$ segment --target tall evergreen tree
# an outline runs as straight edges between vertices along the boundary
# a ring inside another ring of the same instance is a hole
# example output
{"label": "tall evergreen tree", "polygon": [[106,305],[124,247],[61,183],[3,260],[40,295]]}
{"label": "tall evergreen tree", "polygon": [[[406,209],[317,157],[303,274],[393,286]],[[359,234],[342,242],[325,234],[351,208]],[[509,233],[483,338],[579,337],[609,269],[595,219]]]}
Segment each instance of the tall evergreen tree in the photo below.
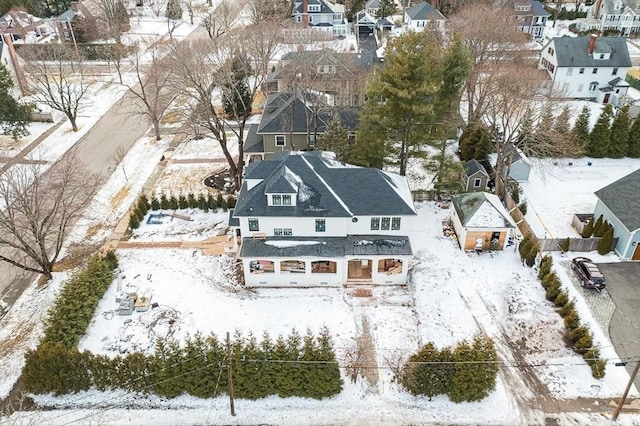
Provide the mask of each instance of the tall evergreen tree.
{"label": "tall evergreen tree", "polygon": [[590,138],[587,150],[587,154],[592,157],[599,158],[605,157],[608,154],[611,137],[611,122],[613,115],[613,108],[611,104],[607,104],[600,115],[590,134]]}
{"label": "tall evergreen tree", "polygon": [[589,145],[590,127],[590,111],[589,107],[585,105],[576,120],[573,127],[572,132],[577,143],[580,147],[585,148]]}
{"label": "tall evergreen tree", "polygon": [[379,7],[376,13],[376,17],[382,19],[393,15],[397,12],[397,8],[394,0],[379,0]]}
{"label": "tall evergreen tree", "polygon": [[245,58],[235,57],[229,63],[224,65],[230,69],[221,71],[225,74],[227,82],[222,86],[223,96],[223,106],[225,114],[230,117],[239,118],[249,117],[251,111],[252,101],[248,86],[246,82],[248,63]]}
{"label": "tall evergreen tree", "polygon": [[333,115],[327,126],[325,133],[321,135],[315,145],[316,149],[334,152],[338,160],[342,162],[349,161],[349,157],[351,152],[351,146],[352,144],[348,137],[348,131],[342,124],[339,114],[336,111]]}
{"label": "tall evergreen tree", "polygon": [[620,108],[615,116],[611,127],[610,142],[608,156],[612,158],[619,158],[623,157],[627,154],[628,148],[630,127],[629,106],[628,104]]}
{"label": "tall evergreen tree", "polygon": [[636,118],[633,123],[630,130],[629,137],[627,154],[629,157],[636,158],[640,157],[640,118]]}
{"label": "tall evergreen tree", "polygon": [[32,106],[18,103],[16,99],[12,96],[11,91],[13,87],[13,81],[9,72],[3,64],[0,64],[0,126],[3,135],[7,135],[12,137],[17,140],[19,138],[29,134],[28,125],[31,116]]}
{"label": "tall evergreen tree", "polygon": [[568,135],[571,131],[571,127],[569,122],[571,115],[571,111],[569,107],[565,106],[559,115],[554,119],[553,129],[556,134],[563,135]]}
{"label": "tall evergreen tree", "polygon": [[[388,45],[384,65],[375,76],[367,92],[368,99],[360,115],[360,129],[356,142],[354,161],[359,165],[379,167],[385,164],[397,165],[400,174],[406,175],[408,161],[412,158],[425,158],[425,147],[432,141],[441,139],[443,135],[443,120],[442,111],[447,110],[445,96],[453,96],[452,91],[443,89],[448,86],[455,87],[458,83],[454,81],[443,82],[444,57],[450,58],[449,64],[455,69],[459,69],[453,65],[456,61],[440,48],[437,35],[430,31],[423,32],[409,32],[392,40]],[[460,95],[455,93],[456,98]]]}

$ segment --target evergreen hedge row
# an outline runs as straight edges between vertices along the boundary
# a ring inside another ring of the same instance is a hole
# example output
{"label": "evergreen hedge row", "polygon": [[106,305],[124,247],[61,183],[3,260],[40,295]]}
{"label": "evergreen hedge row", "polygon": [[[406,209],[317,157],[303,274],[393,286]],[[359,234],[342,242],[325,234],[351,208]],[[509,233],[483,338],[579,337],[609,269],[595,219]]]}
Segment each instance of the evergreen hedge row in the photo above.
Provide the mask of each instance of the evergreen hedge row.
{"label": "evergreen hedge row", "polygon": [[497,374],[499,368],[497,354],[492,341],[488,338],[476,335],[471,342],[463,341],[453,348],[445,348],[439,351],[432,343],[428,343],[416,353],[412,355],[402,369],[400,382],[407,391],[414,395],[423,395],[429,397],[445,394],[454,402],[458,403],[466,401],[479,401],[485,398],[495,389]]}
{"label": "evergreen hedge row", "polygon": [[[74,393],[94,388],[102,391],[115,389],[154,394],[170,398],[185,394],[203,398],[215,397],[227,391],[227,365],[226,344],[213,335],[206,337],[197,335],[180,345],[175,341],[159,341],[153,356],[137,353],[111,358],[86,351],[81,352],[75,347],[67,347],[58,342],[46,342],[26,354],[26,365],[23,371],[23,382],[28,392],[63,394]],[[299,396],[320,399],[339,394],[343,385],[328,329],[324,328],[316,338],[309,330],[303,337],[294,330],[287,338],[281,336],[273,342],[266,333],[260,342],[252,335],[246,338],[237,333],[231,341],[234,394],[238,398],[257,399],[272,395],[283,397]]]}
{"label": "evergreen hedge row", "polygon": [[45,327],[43,342],[48,344],[59,343],[68,348],[75,347],[86,330],[102,297],[113,281],[114,270],[118,265],[118,261],[113,251],[109,251],[105,256],[94,255],[89,261],[86,268],[75,274],[64,286],[56,301],[49,312]]}
{"label": "evergreen hedge row", "polygon": [[568,337],[572,344],[572,348],[578,353],[582,355],[585,360],[590,367],[594,378],[599,379],[605,377],[605,361],[600,358],[600,354],[598,348],[593,347],[593,337],[588,327],[582,324],[579,316],[575,308],[574,302],[570,300],[568,295],[561,287],[561,283],[555,272],[552,271],[553,260],[550,256],[546,255],[541,260],[538,271],[538,277],[545,291],[546,298],[559,308],[558,312],[563,319],[567,332]]}

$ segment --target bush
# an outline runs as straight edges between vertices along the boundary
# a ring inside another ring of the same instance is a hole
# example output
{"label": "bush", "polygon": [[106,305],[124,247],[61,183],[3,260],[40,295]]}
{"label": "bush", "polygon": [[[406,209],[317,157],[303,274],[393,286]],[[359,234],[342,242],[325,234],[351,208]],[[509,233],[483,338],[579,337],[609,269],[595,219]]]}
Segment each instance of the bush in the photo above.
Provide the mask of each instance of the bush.
{"label": "bush", "polygon": [[589,238],[592,236],[594,229],[594,220],[592,216],[584,227],[581,236],[584,238]]}
{"label": "bush", "polygon": [[151,201],[151,210],[156,211],[160,210],[161,206],[160,200],[156,197],[154,197]]}
{"label": "bush", "polygon": [[169,209],[175,210],[179,209],[179,202],[177,198],[173,195],[172,195],[169,200]]}
{"label": "bush", "polygon": [[525,262],[527,266],[532,267],[535,263],[536,257],[538,253],[539,249],[539,247],[538,243],[534,241],[532,243],[528,253],[525,259]]}
{"label": "bush", "polygon": [[150,203],[146,194],[142,194],[138,199],[137,206],[146,213],[149,209],[151,207]]}
{"label": "bush", "polygon": [[187,199],[184,195],[179,195],[178,200],[178,208],[181,209],[186,209],[189,207],[189,203]]}
{"label": "bush", "polygon": [[541,279],[541,284],[545,290],[549,288],[551,286],[560,286],[560,281],[556,273],[552,271],[544,276],[542,280]]}
{"label": "bush", "polygon": [[562,318],[564,318],[571,314],[573,312],[575,312],[575,305],[573,301],[570,301],[562,307],[559,311],[559,315],[560,314]]}
{"label": "bush", "polygon": [[522,215],[526,215],[527,213],[527,206],[526,202],[523,201],[522,203],[518,204],[518,208],[522,214]]}
{"label": "bush", "polygon": [[76,346],[80,338],[85,332],[94,314],[100,300],[113,281],[114,270],[113,266],[114,262],[111,257],[95,255],[91,258],[86,267],[65,283],[58,298],[49,312],[45,325],[45,334],[42,342],[54,344],[60,342],[69,348]]}
{"label": "bush", "polygon": [[187,201],[189,209],[190,208],[198,208],[199,206],[198,201],[194,194],[193,193],[189,193],[187,197]]}
{"label": "bush", "polygon": [[584,325],[580,325],[580,326],[574,329],[569,332],[569,337],[572,343],[574,344],[584,337],[590,334],[588,327]]}
{"label": "bush", "polygon": [[229,208],[235,208],[235,207],[237,200],[235,196],[231,195],[227,197],[227,203]]}
{"label": "bush", "polygon": [[580,324],[580,319],[578,313],[574,310],[570,312],[564,317],[564,322],[567,329],[572,330],[576,329]]}
{"label": "bush", "polygon": [[569,301],[569,299],[567,293],[561,290],[554,300],[554,304],[558,307],[562,307],[566,305]]}
{"label": "bush", "polygon": [[226,199],[223,199],[221,203],[220,202],[220,207],[224,212],[228,211],[228,205]]}
{"label": "bush", "polygon": [[588,333],[583,336],[577,341],[575,343],[575,348],[577,352],[582,354],[586,352],[592,348],[593,344],[592,337],[590,333]]}
{"label": "bush", "polygon": [[218,208],[218,204],[215,197],[214,198],[213,194],[208,194],[208,199],[207,197],[208,205],[209,209],[210,209],[214,212],[216,212]]}
{"label": "bush", "polygon": [[546,289],[545,294],[546,299],[552,302],[554,302],[556,298],[557,298],[561,291],[561,288],[559,282],[557,284],[554,282]]}
{"label": "bush", "polygon": [[133,211],[134,213],[138,218],[140,222],[142,222],[145,216],[145,215],[140,208],[136,206]]}
{"label": "bush", "polygon": [[519,247],[518,248],[521,259],[524,260],[526,257],[533,243],[532,239],[530,234],[527,234],[520,243]]}
{"label": "bush", "polygon": [[570,248],[571,241],[569,237],[568,237],[560,243],[560,248],[564,254],[565,253],[568,252]]}
{"label": "bush", "polygon": [[551,272],[551,268],[553,264],[553,260],[551,256],[547,255],[545,255],[541,260],[538,272],[538,277],[543,283],[543,287],[544,285],[544,277],[550,273]]}
{"label": "bush", "polygon": [[594,225],[593,230],[593,236],[597,237],[601,237],[603,235],[604,231],[600,232],[602,229],[604,221],[603,222],[603,217],[604,216],[600,215]]}
{"label": "bush", "polygon": [[198,208],[206,212],[208,212],[208,205],[206,197],[205,197],[203,193],[199,194],[197,202],[198,204]]}
{"label": "bush", "polygon": [[592,376],[597,379],[602,379],[605,375],[605,369],[606,363],[600,359],[600,354],[598,348],[593,348],[584,353],[583,357],[587,363],[591,368]]}
{"label": "bush", "polygon": [[476,336],[471,343],[465,341],[460,343],[453,349],[447,348],[439,351],[432,343],[428,343],[416,353],[412,355],[402,369],[400,382],[405,389],[414,395],[424,395],[430,397],[443,394],[448,394],[453,402],[478,401],[486,397],[495,387],[498,368],[496,351],[492,341],[486,337]]}
{"label": "bush", "polygon": [[610,252],[613,244],[613,240],[614,232],[611,227],[608,231],[607,230],[600,241],[599,241],[597,249],[599,254],[604,255]]}
{"label": "bush", "polygon": [[170,201],[166,195],[167,194],[162,194],[160,200],[161,209],[166,210],[170,209],[171,208],[171,204]]}
{"label": "bush", "polygon": [[140,224],[140,220],[135,212],[131,212],[130,214],[129,221],[129,228],[132,230],[139,228]]}

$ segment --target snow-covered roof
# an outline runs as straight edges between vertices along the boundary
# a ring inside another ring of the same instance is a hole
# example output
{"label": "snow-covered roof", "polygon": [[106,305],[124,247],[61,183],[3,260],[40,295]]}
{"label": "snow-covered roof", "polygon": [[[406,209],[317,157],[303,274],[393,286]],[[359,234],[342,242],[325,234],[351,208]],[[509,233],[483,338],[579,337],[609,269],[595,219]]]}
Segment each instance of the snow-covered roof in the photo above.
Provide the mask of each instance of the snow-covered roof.
{"label": "snow-covered roof", "polygon": [[[416,215],[408,182],[405,177],[373,168],[363,168],[339,163],[332,153],[319,151],[305,152],[291,152],[285,151],[274,155],[272,159],[250,164],[234,212],[236,217],[282,216],[287,217],[346,217],[380,215]],[[265,194],[295,189],[296,204],[289,206],[269,206]],[[250,186],[247,181],[260,183]]]}
{"label": "snow-covered roof", "polygon": [[501,203],[499,199],[496,195],[483,192],[476,192],[457,195],[452,198],[453,204],[457,214],[463,226],[467,228],[515,228],[516,224]]}
{"label": "snow-covered roof", "polygon": [[376,235],[374,239],[371,235],[350,235],[345,237],[296,237],[295,241],[287,237],[271,237],[267,240],[255,239],[245,239],[242,245],[240,256],[244,258],[261,257],[269,258],[278,257],[288,257],[297,258],[308,256],[331,258],[358,255],[413,255],[409,238],[405,236]]}

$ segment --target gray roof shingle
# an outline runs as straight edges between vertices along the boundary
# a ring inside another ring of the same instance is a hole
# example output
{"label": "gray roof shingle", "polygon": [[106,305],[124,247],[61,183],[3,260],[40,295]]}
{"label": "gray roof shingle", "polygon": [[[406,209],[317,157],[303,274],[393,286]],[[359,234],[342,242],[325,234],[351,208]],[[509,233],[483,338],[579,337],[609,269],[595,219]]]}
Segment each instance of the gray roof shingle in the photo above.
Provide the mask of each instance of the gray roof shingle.
{"label": "gray roof shingle", "polygon": [[467,176],[471,176],[479,171],[488,177],[489,176],[484,166],[481,164],[475,159],[472,159],[467,161],[464,165],[465,172]]}
{"label": "gray roof shingle", "polygon": [[435,8],[430,4],[426,2],[422,2],[417,4],[406,9],[405,12],[411,20],[434,20],[445,19],[441,12]]}
{"label": "gray roof shingle", "polygon": [[[410,192],[406,179],[397,175],[370,168],[352,167],[338,162],[331,154],[320,151],[304,152],[291,152],[286,151],[275,154],[272,159],[249,164],[234,213],[238,217],[259,216],[284,217],[345,217],[375,215],[415,215],[415,209],[410,198]],[[296,199],[296,206],[267,206],[266,192],[273,193],[272,184],[275,188],[286,187],[280,177],[286,177],[289,184],[294,178],[298,189]],[[262,180],[249,190],[247,184],[247,180]]]}
{"label": "gray roof shingle", "polygon": [[606,206],[624,225],[630,232],[640,229],[640,168],[605,187],[595,192],[595,194]]}
{"label": "gray roof shingle", "polygon": [[596,41],[595,51],[601,53],[607,53],[611,52],[610,59],[595,59],[588,53],[589,36],[583,37],[556,37],[551,40],[554,45],[559,67],[631,67],[631,62],[627,45],[627,41],[625,37],[598,37]]}

